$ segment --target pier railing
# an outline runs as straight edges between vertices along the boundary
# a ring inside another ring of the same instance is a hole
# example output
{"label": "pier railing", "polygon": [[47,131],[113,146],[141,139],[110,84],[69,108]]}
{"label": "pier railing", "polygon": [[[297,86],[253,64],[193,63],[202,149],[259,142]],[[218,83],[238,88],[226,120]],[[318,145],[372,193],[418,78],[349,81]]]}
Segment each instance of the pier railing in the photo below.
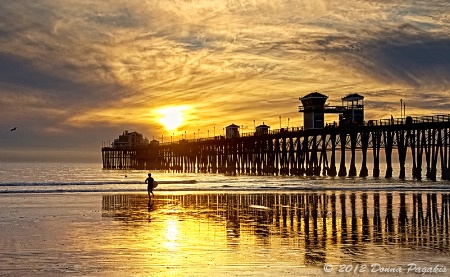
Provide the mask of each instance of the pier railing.
{"label": "pier railing", "polygon": [[[362,122],[364,123],[358,126],[378,126],[397,125],[408,124],[429,123],[446,122],[450,122],[450,114],[448,115],[419,116],[413,117],[409,116],[402,118],[381,119],[377,120],[369,120]],[[265,135],[272,135],[290,132],[299,132],[304,131],[304,127],[285,127],[287,128],[274,129],[262,134],[255,132],[251,132],[241,133],[239,137],[251,137]],[[160,143],[160,145],[167,145],[183,143],[202,142],[214,140],[222,140],[227,139],[222,135],[215,136],[193,139],[185,139],[175,140],[170,142]],[[338,122],[333,122],[331,123],[326,123],[324,128],[340,128]]]}

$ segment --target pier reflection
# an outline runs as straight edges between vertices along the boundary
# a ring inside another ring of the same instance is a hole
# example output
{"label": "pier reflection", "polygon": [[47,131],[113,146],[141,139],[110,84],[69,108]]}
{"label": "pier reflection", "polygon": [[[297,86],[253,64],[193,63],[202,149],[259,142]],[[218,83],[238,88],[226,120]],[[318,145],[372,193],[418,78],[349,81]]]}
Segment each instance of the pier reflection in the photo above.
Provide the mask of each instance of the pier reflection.
{"label": "pier reflection", "polygon": [[150,225],[154,216],[160,219],[166,214],[176,215],[181,220],[195,220],[223,226],[223,234],[229,248],[251,243],[268,248],[273,247],[291,249],[302,253],[304,265],[322,265],[329,260],[332,252],[337,251],[351,257],[365,255],[368,248],[375,246],[393,246],[418,251],[422,249],[442,253],[450,253],[449,208],[449,193],[380,192],[334,192],[328,191],[317,193],[223,193],[177,194],[159,195],[149,204],[146,195],[103,195],[103,217],[131,224],[145,223]]}

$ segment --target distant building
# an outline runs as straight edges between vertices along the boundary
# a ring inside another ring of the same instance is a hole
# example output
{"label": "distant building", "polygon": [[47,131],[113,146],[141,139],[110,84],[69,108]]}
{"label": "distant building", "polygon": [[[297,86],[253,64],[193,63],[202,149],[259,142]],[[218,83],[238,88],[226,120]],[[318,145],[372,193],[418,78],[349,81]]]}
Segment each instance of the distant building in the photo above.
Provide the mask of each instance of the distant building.
{"label": "distant building", "polygon": [[238,138],[239,136],[239,126],[234,124],[232,124],[226,127],[226,138]]}
{"label": "distant building", "polygon": [[128,132],[126,129],[121,136],[120,134],[118,138],[113,141],[112,146],[114,148],[133,147],[141,145],[146,145],[149,143],[147,139],[143,137],[143,135],[137,132]]}
{"label": "distant building", "polygon": [[269,132],[270,127],[269,126],[264,124],[264,121],[263,124],[256,127],[255,134],[256,135],[261,135],[268,134]]}

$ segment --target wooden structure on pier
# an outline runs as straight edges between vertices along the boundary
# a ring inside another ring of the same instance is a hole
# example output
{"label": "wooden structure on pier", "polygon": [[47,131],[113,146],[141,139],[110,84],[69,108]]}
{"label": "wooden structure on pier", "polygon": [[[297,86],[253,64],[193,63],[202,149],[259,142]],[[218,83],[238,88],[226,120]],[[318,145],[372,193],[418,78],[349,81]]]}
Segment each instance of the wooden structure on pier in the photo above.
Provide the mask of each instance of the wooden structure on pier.
{"label": "wooden structure on pier", "polygon": [[[373,157],[372,177],[380,177],[380,162],[386,162],[385,178],[392,178],[393,160],[398,160],[399,178],[405,178],[407,157],[412,164],[412,177],[419,180],[423,178],[423,169],[427,179],[436,180],[439,169],[442,179],[450,180],[450,139],[449,135],[450,125],[450,115],[438,115],[440,116],[410,117],[398,119],[370,120],[361,124],[327,125],[322,129],[306,129],[294,128],[271,131],[266,134],[242,134],[238,137],[229,138],[219,137],[210,139],[182,140],[177,142],[122,148],[103,147],[102,152],[104,169],[134,169],[167,170],[175,172],[201,172],[233,174],[318,176],[322,175],[335,176],[356,176],[365,177],[369,175],[368,158]],[[361,163],[357,169],[357,156]],[[395,148],[398,156],[393,158]]]}

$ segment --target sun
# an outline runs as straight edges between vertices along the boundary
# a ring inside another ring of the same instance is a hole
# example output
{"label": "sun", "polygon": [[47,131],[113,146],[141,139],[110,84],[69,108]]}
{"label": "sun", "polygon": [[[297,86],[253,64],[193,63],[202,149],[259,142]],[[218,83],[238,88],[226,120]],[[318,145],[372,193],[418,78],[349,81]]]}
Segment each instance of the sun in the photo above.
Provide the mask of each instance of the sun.
{"label": "sun", "polygon": [[159,120],[162,125],[169,131],[175,130],[176,129],[183,123],[184,119],[184,111],[188,109],[187,108],[186,106],[171,106],[173,107],[168,107],[157,110],[157,113],[161,116]]}

